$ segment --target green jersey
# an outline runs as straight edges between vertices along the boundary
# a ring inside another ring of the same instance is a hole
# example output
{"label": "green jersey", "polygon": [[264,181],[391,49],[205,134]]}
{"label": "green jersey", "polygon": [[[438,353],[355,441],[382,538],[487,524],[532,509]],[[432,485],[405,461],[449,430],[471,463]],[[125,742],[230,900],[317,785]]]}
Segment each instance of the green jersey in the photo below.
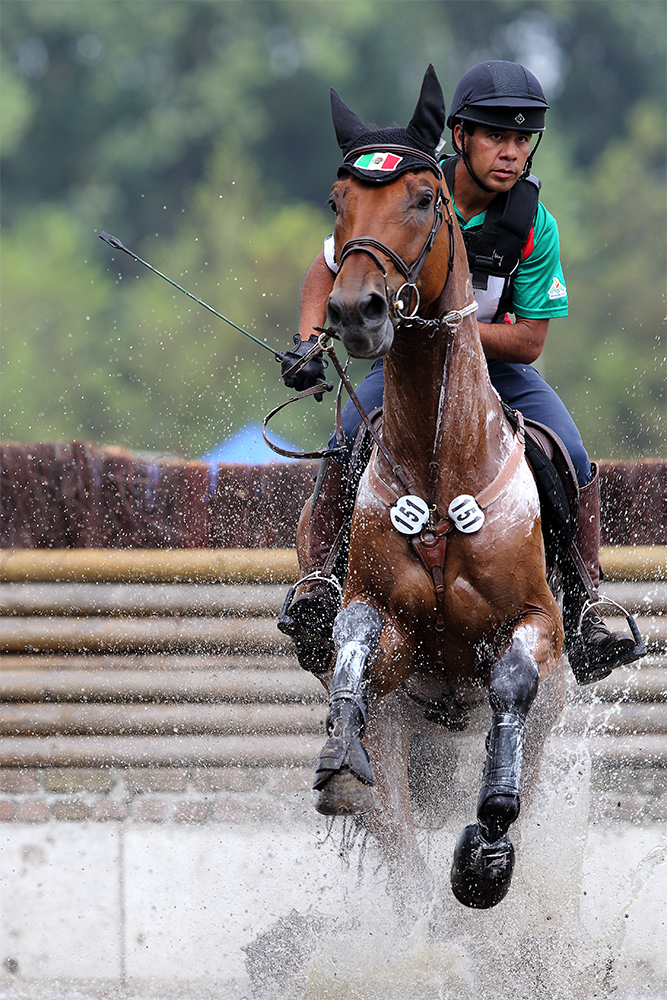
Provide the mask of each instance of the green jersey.
{"label": "green jersey", "polygon": [[[567,294],[560,258],[559,237],[556,220],[539,201],[528,239],[525,243],[517,269],[509,279],[490,275],[487,289],[474,289],[475,297],[478,302],[478,321],[488,323],[494,320],[506,281],[510,282],[512,295],[512,310],[515,315],[525,318],[547,319],[566,316],[568,311]],[[462,232],[481,229],[485,218],[486,211],[465,222],[454,205]]]}

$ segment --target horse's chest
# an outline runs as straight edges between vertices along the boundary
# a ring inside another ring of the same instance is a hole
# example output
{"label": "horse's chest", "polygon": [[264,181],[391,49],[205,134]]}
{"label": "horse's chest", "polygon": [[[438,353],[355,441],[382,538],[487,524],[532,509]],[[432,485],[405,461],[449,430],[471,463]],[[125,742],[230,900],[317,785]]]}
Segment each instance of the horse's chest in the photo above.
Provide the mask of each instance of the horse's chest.
{"label": "horse's chest", "polygon": [[479,661],[479,649],[494,639],[497,643],[503,625],[515,619],[525,609],[527,596],[533,592],[531,572],[540,555],[539,527],[535,536],[533,521],[523,524],[519,533],[508,531],[508,522],[513,523],[513,503],[503,504],[488,512],[483,530],[472,536],[450,529],[429,546],[399,534],[390,524],[386,506],[373,492],[363,478],[355,515],[348,582],[350,596],[366,592],[378,607],[385,607],[404,635],[409,636],[427,663],[444,648],[448,656],[465,657],[471,664]]}

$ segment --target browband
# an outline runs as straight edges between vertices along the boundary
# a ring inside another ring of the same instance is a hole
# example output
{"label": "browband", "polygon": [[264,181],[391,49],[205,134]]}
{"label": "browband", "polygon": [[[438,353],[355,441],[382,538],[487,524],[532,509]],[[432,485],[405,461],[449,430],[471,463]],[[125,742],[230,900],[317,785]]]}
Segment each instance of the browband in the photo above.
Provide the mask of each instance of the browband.
{"label": "browband", "polygon": [[342,166],[344,166],[353,158],[357,158],[365,153],[378,152],[390,152],[405,155],[410,155],[424,161],[427,166],[435,172],[438,177],[442,177],[442,169],[437,159],[424,151],[412,147],[393,144],[380,144],[376,143],[371,145],[356,147],[347,154],[344,158]]}

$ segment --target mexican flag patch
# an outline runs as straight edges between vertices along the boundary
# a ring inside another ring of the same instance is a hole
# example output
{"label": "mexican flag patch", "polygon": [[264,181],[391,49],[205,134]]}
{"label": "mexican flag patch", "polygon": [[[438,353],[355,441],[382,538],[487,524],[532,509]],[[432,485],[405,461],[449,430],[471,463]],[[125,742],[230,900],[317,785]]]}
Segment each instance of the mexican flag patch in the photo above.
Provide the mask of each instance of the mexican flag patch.
{"label": "mexican flag patch", "polygon": [[360,169],[372,171],[393,171],[403,159],[402,157],[389,152],[376,152],[365,154],[361,156],[354,162],[354,166]]}

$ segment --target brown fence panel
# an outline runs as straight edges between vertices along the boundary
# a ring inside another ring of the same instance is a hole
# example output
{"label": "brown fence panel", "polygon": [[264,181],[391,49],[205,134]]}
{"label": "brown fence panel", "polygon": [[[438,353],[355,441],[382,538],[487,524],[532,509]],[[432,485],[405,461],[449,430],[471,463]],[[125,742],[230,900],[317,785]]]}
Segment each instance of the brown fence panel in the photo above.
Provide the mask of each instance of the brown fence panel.
{"label": "brown fence panel", "polygon": [[[315,464],[311,461],[248,466],[147,458],[114,448],[102,448],[78,441],[70,443],[0,444],[0,548],[292,548],[299,512],[312,490]],[[667,460],[647,460],[640,462],[600,462],[603,543],[609,545],[667,545]]]}

